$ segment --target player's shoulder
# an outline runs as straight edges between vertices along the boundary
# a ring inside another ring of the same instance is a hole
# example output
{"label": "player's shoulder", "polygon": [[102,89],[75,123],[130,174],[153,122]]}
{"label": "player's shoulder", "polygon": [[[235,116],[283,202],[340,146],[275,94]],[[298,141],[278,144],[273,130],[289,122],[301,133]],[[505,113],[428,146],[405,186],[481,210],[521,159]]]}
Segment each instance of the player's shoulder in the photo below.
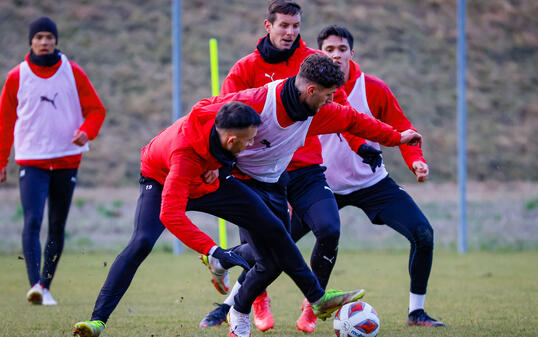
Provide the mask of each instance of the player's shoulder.
{"label": "player's shoulder", "polygon": [[392,93],[390,88],[386,82],[385,82],[381,79],[375,76],[368,74],[365,73],[365,85],[367,86],[367,90],[371,90],[380,91],[388,93]]}
{"label": "player's shoulder", "polygon": [[73,71],[81,74],[86,75],[83,69],[79,64],[74,61],[70,59],[68,59],[68,61]]}
{"label": "player's shoulder", "polygon": [[18,64],[10,70],[9,71],[7,75],[7,80],[10,81],[16,79],[18,79],[20,75],[20,63]]}
{"label": "player's shoulder", "polygon": [[244,67],[250,67],[262,61],[263,61],[263,59],[259,53],[259,52],[255,51],[253,52],[248,54],[239,59],[234,65],[233,68]]}

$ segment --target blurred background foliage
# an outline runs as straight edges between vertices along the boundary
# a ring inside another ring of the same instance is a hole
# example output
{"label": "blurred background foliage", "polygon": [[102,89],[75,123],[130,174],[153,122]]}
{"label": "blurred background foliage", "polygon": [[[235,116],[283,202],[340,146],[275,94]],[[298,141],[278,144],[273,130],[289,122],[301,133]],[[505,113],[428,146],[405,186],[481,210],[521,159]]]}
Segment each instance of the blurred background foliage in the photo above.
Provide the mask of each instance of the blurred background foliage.
{"label": "blurred background foliage", "polygon": [[[92,144],[92,150],[86,154],[79,175],[81,184],[88,186],[108,186],[135,185],[139,170],[139,149],[170,123],[172,102],[171,35],[171,1],[111,0],[73,1],[33,0],[8,0],[0,2],[0,77],[3,84],[9,70],[22,60],[28,50],[28,24],[38,16],[47,15],[57,22],[59,30],[59,48],[85,70],[107,108],[107,118],[99,136]],[[348,27],[355,37],[355,58],[365,72],[383,79],[392,89],[409,119],[424,136],[423,150],[430,166],[432,180],[440,182],[455,181],[457,174],[456,50],[457,40],[457,0],[422,0],[360,0],[297,0],[303,7],[302,37],[310,47],[317,48],[316,37],[323,26],[337,23]],[[467,9],[468,69],[467,79],[469,179],[479,181],[538,180],[538,142],[534,134],[538,126],[538,2],[531,0],[469,0]],[[235,61],[254,49],[258,39],[264,35],[263,20],[267,6],[264,0],[182,0],[182,57],[182,109],[185,114],[197,100],[210,96],[209,38],[218,38],[221,81]],[[385,149],[384,156],[391,175],[400,181],[411,181],[415,178],[407,169],[397,150]],[[10,160],[8,184],[17,185],[16,166]]]}

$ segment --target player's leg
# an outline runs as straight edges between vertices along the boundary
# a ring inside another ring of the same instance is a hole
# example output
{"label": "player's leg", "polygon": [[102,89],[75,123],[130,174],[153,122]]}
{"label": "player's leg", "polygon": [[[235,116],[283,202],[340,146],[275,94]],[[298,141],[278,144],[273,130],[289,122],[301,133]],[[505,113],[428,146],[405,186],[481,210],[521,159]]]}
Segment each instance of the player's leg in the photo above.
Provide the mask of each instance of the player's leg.
{"label": "player's leg", "polygon": [[[323,170],[319,165],[315,165],[290,172],[290,182],[288,186],[288,200],[293,208],[292,225],[292,239],[297,242],[307,231],[312,230],[316,238],[316,242],[311,257],[310,264],[322,287],[326,288],[331,273],[336,261],[340,231],[340,222],[337,205],[332,192],[326,182]],[[302,313],[297,322],[297,329],[311,334],[315,328],[317,319],[310,306],[309,302],[305,300],[301,306]]]}
{"label": "player's leg", "polygon": [[[250,270],[258,269],[261,277],[272,281],[284,269],[298,284],[300,289],[312,293],[311,297],[320,297],[324,293],[316,279],[304,261],[283,223],[268,207],[257,192],[235,178],[223,180],[217,191],[196,199],[190,199],[187,205],[187,210],[200,211],[217,216],[248,230],[251,239],[255,244],[249,243],[256,257],[256,266]],[[250,302],[246,313],[250,312],[250,306],[254,300],[265,288],[265,287],[248,292],[254,297],[244,302]]]}
{"label": "player's leg", "polygon": [[[217,307],[206,315],[199,324],[199,328],[203,328],[222,325],[221,324],[227,320],[227,315],[231,307],[234,303],[234,298],[241,286],[241,284],[244,280],[247,271],[243,270],[226,298],[222,304],[215,303]],[[240,240],[244,243],[230,249],[244,258],[250,266],[254,266],[256,262],[255,257],[250,247],[246,242],[246,240]],[[240,232],[244,230],[241,227]]]}
{"label": "player's leg", "polygon": [[31,288],[26,295],[29,302],[36,304],[42,304],[43,290],[42,286],[39,282],[40,278],[41,254],[41,247],[39,237],[43,216],[45,204],[48,195],[50,179],[50,171],[28,166],[21,166],[19,172],[19,183],[20,195],[24,218],[24,225],[22,233],[22,246],[29,280]]}
{"label": "player's leg", "polygon": [[[318,165],[315,165],[290,172],[290,181],[288,185],[288,200],[293,210],[294,216],[292,222],[292,227],[291,231],[293,240],[298,241],[302,236],[306,227],[312,230],[316,238],[316,243],[311,258],[310,264],[320,283],[323,288],[327,286],[330,275],[336,261],[340,231],[340,221],[337,204],[324,176],[324,169]],[[298,222],[301,218],[302,223]],[[296,226],[299,228],[292,228]]]}
{"label": "player's leg", "polygon": [[[257,329],[263,332],[268,330],[274,327],[274,318],[271,311],[270,299],[266,289],[255,299],[252,305],[252,310],[254,318],[254,323]],[[255,263],[255,255],[247,241],[248,231],[243,228],[239,228],[240,235],[240,239],[243,244],[237,248],[239,254],[243,256],[252,267]],[[240,287],[246,276],[247,271],[243,270],[234,287],[234,293],[232,299],[229,298],[223,303],[233,305],[234,301],[233,299],[239,290]],[[253,260],[253,263],[249,262]]]}
{"label": "player's leg", "polygon": [[[410,307],[410,312],[420,309],[419,313],[424,313],[419,315],[418,320],[432,320],[431,325],[441,325],[441,322],[433,320],[423,312],[423,308],[427,285],[432,264],[433,250],[433,229],[424,215],[416,204],[408,194],[388,176],[374,185],[352,193],[346,196],[336,196],[339,206],[352,205],[362,208],[367,215],[374,224],[385,224],[398,232],[408,239],[410,243],[409,272],[411,280]],[[429,323],[423,324],[419,325],[428,325]]]}
{"label": "player's leg", "polygon": [[[235,305],[230,311],[230,318],[232,322],[239,316],[238,322],[247,322],[240,319],[241,315],[248,315],[253,301],[283,270],[291,277],[305,295],[315,306],[314,310],[318,316],[325,318],[333,311],[345,303],[357,296],[357,291],[341,292],[333,291],[325,293],[314,275],[309,269],[282,222],[269,209],[263,201],[260,195],[270,191],[274,186],[258,194],[241,182],[234,178],[224,180],[217,191],[197,199],[190,199],[186,209],[200,211],[215,215],[242,227],[247,228],[250,235],[249,242],[257,257],[255,266],[249,270],[243,284],[235,298]],[[250,327],[246,324],[243,328],[250,331]]]}
{"label": "player's leg", "polygon": [[52,171],[49,189],[48,210],[49,208],[48,216],[49,220],[48,235],[44,252],[43,270],[41,276],[40,282],[44,287],[43,305],[56,305],[56,302],[50,294],[49,289],[62,253],[64,244],[64,235],[66,222],[74,190],[76,183],[77,169],[63,169]]}
{"label": "player's leg", "polygon": [[75,323],[75,332],[84,337],[88,336],[92,337],[97,336],[104,327],[109,317],[127,290],[138,268],[151,251],[155,243],[165,228],[159,219],[161,200],[162,186],[154,180],[146,178],[141,178],[140,183],[140,193],[135,214],[134,228],[132,236],[127,246],[116,258],[111,267],[105,282],[97,298],[90,321]]}
{"label": "player's leg", "polygon": [[433,229],[425,216],[410,196],[402,189],[394,183],[394,185],[386,188],[393,191],[394,197],[378,215],[375,220],[381,223],[385,223],[408,239],[410,243],[409,267],[409,272],[411,281],[410,286],[410,295],[408,325],[435,326],[444,326],[445,324],[428,316],[424,310],[424,303],[426,295],[427,286],[432,264],[433,257],[434,237]]}

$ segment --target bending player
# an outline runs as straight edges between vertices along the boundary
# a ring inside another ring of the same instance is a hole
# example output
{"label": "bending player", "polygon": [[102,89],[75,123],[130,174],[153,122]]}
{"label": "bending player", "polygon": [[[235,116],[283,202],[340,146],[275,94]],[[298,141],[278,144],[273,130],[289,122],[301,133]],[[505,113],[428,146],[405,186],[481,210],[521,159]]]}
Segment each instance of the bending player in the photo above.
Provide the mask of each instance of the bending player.
{"label": "bending player", "polygon": [[[105,327],[106,322],[128,288],[139,266],[151,251],[165,227],[189,247],[203,254],[210,255],[213,267],[222,271],[234,265],[249,266],[239,255],[219,248],[207,235],[199,230],[185,215],[186,210],[195,210],[221,217],[240,226],[248,228],[248,241],[251,247],[255,247],[256,267],[249,270],[243,289],[237,294],[230,316],[230,336],[250,336],[248,313],[259,289],[263,289],[283,271],[291,277],[311,303],[318,317],[325,318],[342,305],[359,297],[364,291],[324,291],[306,264],[281,220],[274,215],[254,189],[225,173],[230,170],[235,161],[235,156],[251,143],[260,123],[259,112],[246,105],[236,101],[234,96],[226,101],[210,105],[197,104],[189,115],[180,119],[153,139],[141,152],[141,194],[138,202],[133,235],[128,245],[114,262],[96,302],[91,320],[75,324],[74,333],[84,337],[98,337]],[[208,172],[219,168],[223,174],[221,180],[206,184],[202,178]],[[403,135],[402,140],[408,141],[421,137],[411,132]],[[387,127],[392,141],[400,140],[400,135]],[[241,97],[248,103],[261,94],[252,96],[247,94]],[[356,124],[368,120],[356,118],[350,126],[359,129]],[[269,280],[257,277],[260,272]]]}

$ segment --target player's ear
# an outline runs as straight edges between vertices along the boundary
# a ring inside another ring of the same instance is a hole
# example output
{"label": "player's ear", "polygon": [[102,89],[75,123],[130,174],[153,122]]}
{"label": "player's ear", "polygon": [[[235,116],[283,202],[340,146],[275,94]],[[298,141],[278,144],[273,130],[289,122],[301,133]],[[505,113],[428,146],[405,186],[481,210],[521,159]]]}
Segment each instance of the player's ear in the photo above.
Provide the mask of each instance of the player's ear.
{"label": "player's ear", "polygon": [[311,96],[315,94],[317,87],[317,85],[313,84],[308,84],[306,90],[307,96]]}
{"label": "player's ear", "polygon": [[228,136],[226,140],[227,145],[233,145],[237,140],[237,136],[235,134],[232,134],[228,135]]}
{"label": "player's ear", "polygon": [[266,33],[270,33],[270,32],[272,25],[270,21],[266,19],[264,20],[264,24],[265,30],[268,32]]}

